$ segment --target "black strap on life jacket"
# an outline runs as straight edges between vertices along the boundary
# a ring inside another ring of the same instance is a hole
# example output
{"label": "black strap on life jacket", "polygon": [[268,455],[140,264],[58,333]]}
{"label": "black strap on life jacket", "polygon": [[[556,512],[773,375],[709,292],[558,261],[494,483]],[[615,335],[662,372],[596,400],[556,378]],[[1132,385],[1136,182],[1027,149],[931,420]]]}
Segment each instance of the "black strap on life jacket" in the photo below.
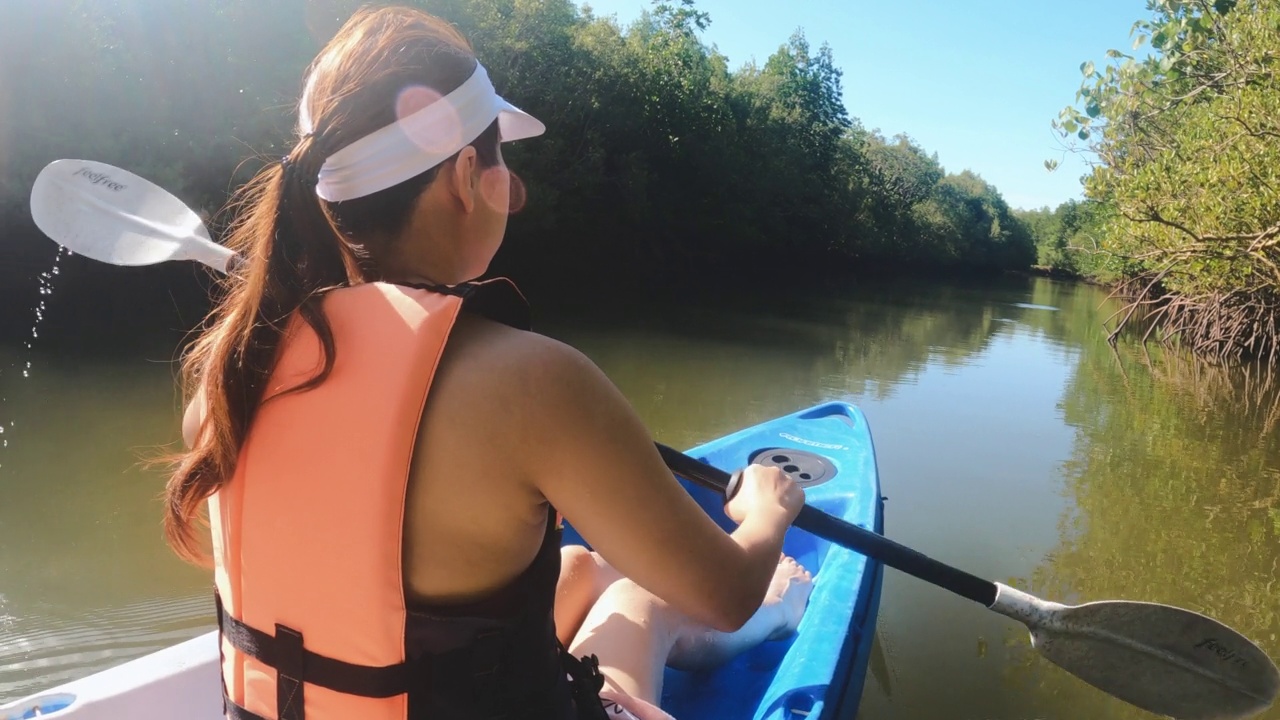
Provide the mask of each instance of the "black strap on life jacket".
{"label": "black strap on life jacket", "polygon": [[[429,681],[429,659],[414,660],[382,667],[358,665],[320,655],[304,648],[301,633],[277,623],[274,637],[248,625],[226,613],[219,595],[214,593],[220,636],[241,652],[277,670],[277,720],[305,720],[304,683],[362,697],[385,698],[409,692],[415,684],[420,691],[424,682]],[[563,669],[570,678],[571,692],[578,720],[609,720],[598,695],[605,682],[595,655],[576,659],[558,642]],[[224,715],[230,720],[269,720],[232,701],[223,678]],[[496,670],[498,658],[492,656],[497,647],[497,633],[483,633],[478,645],[489,650],[481,655],[494,661],[493,666]],[[486,699],[493,700],[501,695],[501,688],[486,688],[491,692]],[[481,671],[478,676],[491,674]]]}
{"label": "black strap on life jacket", "polygon": [[531,309],[526,299],[514,283],[508,279],[500,277],[485,281],[472,281],[450,286],[418,282],[403,283],[405,286],[463,298],[465,311],[473,312],[496,322],[522,330],[530,330],[532,321]]}
{"label": "black strap on life jacket", "polygon": [[[385,698],[407,693],[429,677],[429,662],[425,660],[412,660],[386,666],[369,666],[350,663],[315,653],[304,647],[302,633],[277,623],[274,636],[243,623],[226,612],[216,592],[215,599],[220,636],[241,652],[276,670],[277,674],[277,712],[279,720],[305,720],[303,685],[307,683],[346,694],[372,698]],[[259,720],[258,716],[237,705],[227,697],[224,680],[224,700],[228,716],[236,720]]]}

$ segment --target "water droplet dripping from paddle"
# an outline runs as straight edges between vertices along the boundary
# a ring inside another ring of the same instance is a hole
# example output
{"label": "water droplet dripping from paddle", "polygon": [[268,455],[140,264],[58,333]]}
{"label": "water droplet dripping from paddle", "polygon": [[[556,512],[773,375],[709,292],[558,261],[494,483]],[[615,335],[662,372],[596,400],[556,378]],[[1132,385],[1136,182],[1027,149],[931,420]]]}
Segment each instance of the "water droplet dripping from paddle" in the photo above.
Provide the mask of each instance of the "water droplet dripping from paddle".
{"label": "water droplet dripping from paddle", "polygon": [[[32,370],[32,362],[30,355],[34,348],[34,340],[39,337],[39,328],[44,319],[47,301],[53,294],[54,278],[60,274],[60,263],[63,257],[72,255],[69,250],[59,247],[53,261],[53,266],[47,271],[38,275],[38,301],[34,310],[35,320],[32,327],[30,339],[24,342],[24,346],[27,356],[22,369],[22,377],[30,379]],[[0,433],[4,432],[3,417],[7,403],[7,397],[0,397]],[[6,438],[0,444],[0,448],[7,448],[10,441]],[[8,427],[12,429],[15,425],[15,419],[8,419]]]}

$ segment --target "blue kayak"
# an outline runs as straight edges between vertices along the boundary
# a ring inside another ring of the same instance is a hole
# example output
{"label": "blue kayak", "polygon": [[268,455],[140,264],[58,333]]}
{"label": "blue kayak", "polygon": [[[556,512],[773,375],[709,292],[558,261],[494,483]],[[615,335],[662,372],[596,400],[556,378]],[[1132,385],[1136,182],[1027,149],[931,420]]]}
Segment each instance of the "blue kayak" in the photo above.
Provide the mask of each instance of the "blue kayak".
{"label": "blue kayak", "polygon": [[[881,564],[793,527],[788,534],[783,548],[814,574],[814,588],[798,632],[788,639],[763,643],[715,670],[692,673],[667,668],[661,707],[679,720],[832,720],[856,717],[871,649],[883,573]],[[863,413],[846,403],[826,403],[750,427],[688,450],[686,454],[729,472],[753,463],[779,466],[805,488],[808,504],[864,528],[883,534],[883,506],[871,436]],[[681,479],[691,496],[727,531],[735,526],[723,513],[721,495]],[[566,525],[565,544],[585,544],[572,527]]]}

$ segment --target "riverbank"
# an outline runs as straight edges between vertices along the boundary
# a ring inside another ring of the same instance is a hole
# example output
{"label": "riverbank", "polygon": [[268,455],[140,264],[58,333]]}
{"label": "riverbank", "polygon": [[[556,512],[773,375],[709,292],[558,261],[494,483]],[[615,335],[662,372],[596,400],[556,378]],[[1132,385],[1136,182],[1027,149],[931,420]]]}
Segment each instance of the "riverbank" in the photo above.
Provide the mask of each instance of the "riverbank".
{"label": "riverbank", "polygon": [[[665,263],[652,256],[637,260],[602,242],[589,252],[567,257],[522,234],[517,225],[494,261],[491,274],[513,278],[537,312],[568,310],[580,305],[600,305],[624,312],[630,303],[651,301],[715,306],[730,298],[758,307],[818,292],[840,293],[866,284],[935,283],[982,287],[1003,282],[1001,272],[957,268],[944,265],[835,257],[757,247],[718,258],[684,258]],[[39,344],[48,351],[75,353],[128,351],[138,342],[161,336],[174,347],[202,322],[217,284],[210,271],[191,261],[178,261],[143,267],[119,267],[60,252],[57,245],[29,224],[11,229],[0,246],[0,305],[10,310],[0,314],[0,344],[19,345],[30,340],[33,326],[39,324]],[[43,278],[57,266],[57,276]],[[43,306],[38,324],[36,309]]]}

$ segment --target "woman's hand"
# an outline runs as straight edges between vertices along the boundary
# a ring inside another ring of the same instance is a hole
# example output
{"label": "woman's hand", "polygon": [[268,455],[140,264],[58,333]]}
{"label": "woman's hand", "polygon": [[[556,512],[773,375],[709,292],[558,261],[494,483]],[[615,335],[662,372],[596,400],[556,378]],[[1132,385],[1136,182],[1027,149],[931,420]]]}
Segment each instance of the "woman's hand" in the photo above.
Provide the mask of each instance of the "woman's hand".
{"label": "woman's hand", "polygon": [[751,465],[744,469],[738,491],[725,507],[726,515],[740,525],[749,520],[789,526],[804,506],[805,496],[800,486],[779,468],[771,466]]}

